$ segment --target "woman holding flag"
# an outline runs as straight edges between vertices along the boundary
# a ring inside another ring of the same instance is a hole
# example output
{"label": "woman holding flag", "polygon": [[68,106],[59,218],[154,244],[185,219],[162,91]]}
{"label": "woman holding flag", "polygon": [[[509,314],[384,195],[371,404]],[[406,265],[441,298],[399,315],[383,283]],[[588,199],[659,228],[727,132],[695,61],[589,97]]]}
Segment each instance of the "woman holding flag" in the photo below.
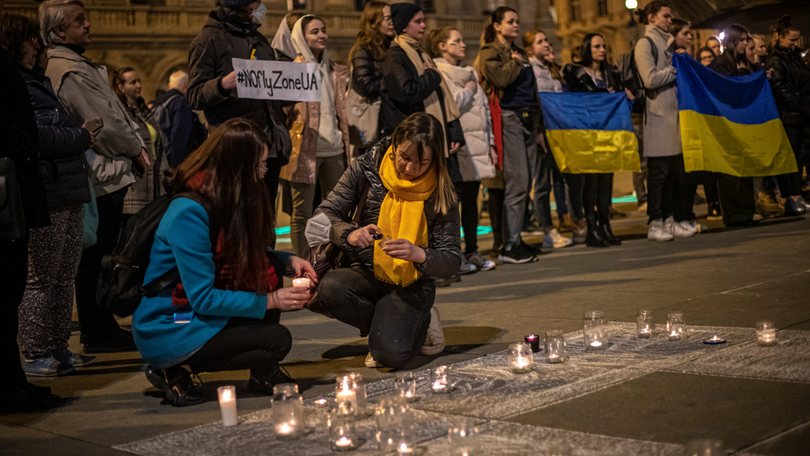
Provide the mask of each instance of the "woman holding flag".
{"label": "woman holding flag", "polygon": [[[563,71],[570,92],[626,92],[629,99],[633,99],[633,95],[623,87],[618,68],[614,65],[610,65],[606,60],[607,51],[604,38],[598,34],[587,34],[583,40],[581,55],[581,65],[573,64],[567,64]],[[611,245],[621,245],[621,240],[613,234],[609,215],[613,184],[613,173],[589,173],[584,175],[583,202],[585,216],[587,224],[586,244],[591,247],[607,247]]]}

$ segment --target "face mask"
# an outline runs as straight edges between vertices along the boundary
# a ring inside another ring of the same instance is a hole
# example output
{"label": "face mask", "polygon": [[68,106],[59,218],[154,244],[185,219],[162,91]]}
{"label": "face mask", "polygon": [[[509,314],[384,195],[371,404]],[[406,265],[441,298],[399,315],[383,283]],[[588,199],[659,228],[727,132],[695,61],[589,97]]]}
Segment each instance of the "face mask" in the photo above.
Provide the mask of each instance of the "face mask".
{"label": "face mask", "polygon": [[263,22],[267,14],[267,9],[262,1],[258,8],[256,8],[252,14],[252,22],[261,25]]}

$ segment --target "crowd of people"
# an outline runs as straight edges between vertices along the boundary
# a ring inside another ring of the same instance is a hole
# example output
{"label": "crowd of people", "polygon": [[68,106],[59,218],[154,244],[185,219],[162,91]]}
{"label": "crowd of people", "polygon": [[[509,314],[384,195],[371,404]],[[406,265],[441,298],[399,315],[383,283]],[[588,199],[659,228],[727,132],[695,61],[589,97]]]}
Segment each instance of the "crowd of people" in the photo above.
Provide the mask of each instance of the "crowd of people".
{"label": "crowd of people", "polygon": [[[4,13],[0,27],[4,147],[2,156],[13,160],[24,214],[25,236],[0,241],[3,306],[0,357],[10,369],[0,377],[2,405],[45,409],[61,402],[50,390],[27,383],[26,376],[63,376],[94,361],[92,354],[138,350],[146,362],[145,377],[177,407],[200,403],[206,399],[193,373],[250,369],[249,391],[271,395],[275,384],[295,381],[278,365],[291,349],[291,334],[280,322],[280,312],[300,309],[312,300],[311,288],[282,286],[284,276],[309,278],[325,313],[368,336],[367,367],[405,368],[417,354],[436,355],[445,347],[440,315],[434,304],[437,286],[450,285],[461,275],[494,269],[496,264],[536,262],[539,253],[580,243],[594,248],[622,245],[611,226],[613,174],[561,174],[545,134],[539,92],[625,93],[631,101],[634,95],[611,60],[604,36],[588,33],[573,63],[559,67],[546,33],[535,29],[521,34],[517,10],[498,7],[482,34],[479,54],[470,63],[462,33],[451,26],[426,32],[425,11],[415,4],[372,1],[366,5],[348,67],[330,59],[328,29],[318,16],[289,13],[270,42],[259,30],[267,11],[259,0],[219,0],[189,49],[189,71],[172,73],[168,90],[147,104],[142,96],[139,72],[126,66],[108,75],[106,68],[83,54],[92,41],[88,16],[81,0],[46,0],[39,8],[38,20]],[[726,225],[751,225],[763,217],[806,213],[804,172],[810,143],[810,71],[798,47],[800,32],[786,16],[775,26],[771,38],[752,34],[737,23],[705,43],[694,58],[727,78],[766,70],[799,170],[793,174],[754,178],[685,170],[681,144],[674,54],[691,50],[690,23],[674,18],[668,4],[658,0],[635,12],[647,31],[632,51],[646,95],[645,111],[634,116],[643,166],[634,178],[640,206],[649,216],[649,241],[691,237],[701,229],[693,210],[698,185],[703,185],[711,219],[720,217]],[[123,227],[146,207],[166,195],[172,198],[155,231],[144,285],[176,269],[178,276],[155,295],[144,297],[133,316],[132,333],[120,328],[113,314],[96,300],[100,270],[118,243]],[[323,82],[319,102],[292,102],[238,98],[232,58],[315,63]],[[327,219],[327,240],[345,254],[344,265],[320,276],[307,259],[313,245],[308,220]],[[290,214],[292,254],[274,250],[276,205],[280,188],[281,209]],[[490,259],[480,254],[477,237],[482,187],[495,240]],[[74,295],[84,355],[68,350]],[[521,234],[532,216],[543,235],[542,245],[527,245]],[[361,99],[367,112],[352,124],[348,115]],[[557,204],[557,224],[552,217],[551,194]]]}

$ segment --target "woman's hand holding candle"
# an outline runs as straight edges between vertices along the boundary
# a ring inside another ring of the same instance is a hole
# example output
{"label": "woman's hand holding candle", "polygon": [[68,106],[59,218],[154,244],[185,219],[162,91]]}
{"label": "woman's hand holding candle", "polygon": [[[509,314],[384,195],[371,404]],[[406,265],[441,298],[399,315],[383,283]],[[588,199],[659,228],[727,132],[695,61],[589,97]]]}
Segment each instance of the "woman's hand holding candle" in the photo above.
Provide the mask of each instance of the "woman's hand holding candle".
{"label": "woman's hand holding candle", "polygon": [[290,288],[283,288],[268,294],[267,310],[275,308],[283,310],[293,310],[302,308],[309,300],[311,296],[308,287],[294,287]]}
{"label": "woman's hand holding candle", "polygon": [[417,263],[423,263],[426,259],[426,254],[424,249],[416,246],[406,239],[397,239],[395,240],[388,240],[382,250],[388,255],[394,258],[410,261]]}

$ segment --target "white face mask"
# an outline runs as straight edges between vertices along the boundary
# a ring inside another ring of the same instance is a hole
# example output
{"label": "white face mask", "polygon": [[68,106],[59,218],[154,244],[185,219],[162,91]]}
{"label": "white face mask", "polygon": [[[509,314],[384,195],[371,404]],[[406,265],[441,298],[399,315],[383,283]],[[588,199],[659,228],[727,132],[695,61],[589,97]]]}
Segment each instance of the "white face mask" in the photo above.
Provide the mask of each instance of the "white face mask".
{"label": "white face mask", "polygon": [[267,13],[267,9],[263,2],[262,2],[258,8],[256,8],[252,14],[252,22],[262,25]]}

